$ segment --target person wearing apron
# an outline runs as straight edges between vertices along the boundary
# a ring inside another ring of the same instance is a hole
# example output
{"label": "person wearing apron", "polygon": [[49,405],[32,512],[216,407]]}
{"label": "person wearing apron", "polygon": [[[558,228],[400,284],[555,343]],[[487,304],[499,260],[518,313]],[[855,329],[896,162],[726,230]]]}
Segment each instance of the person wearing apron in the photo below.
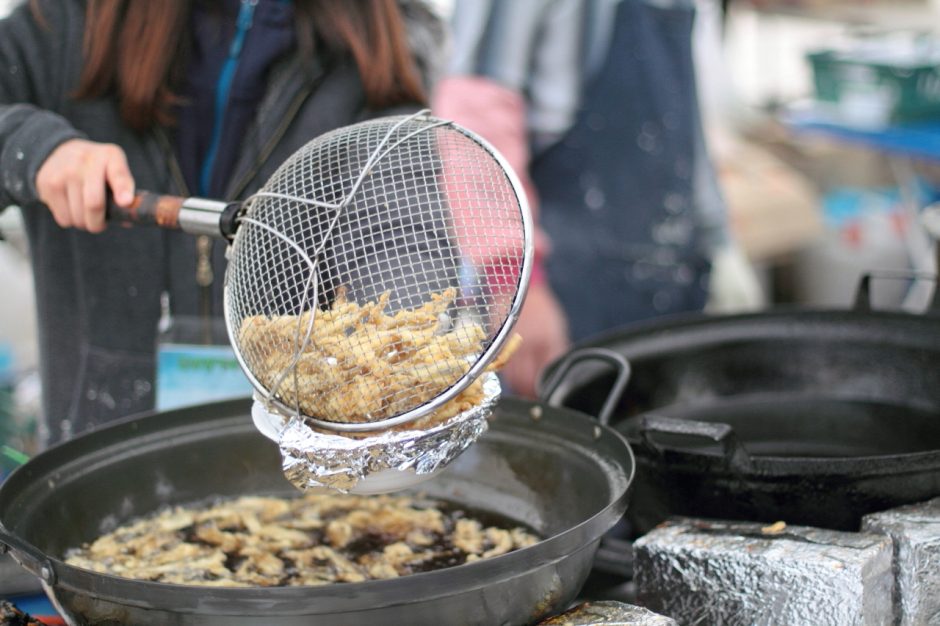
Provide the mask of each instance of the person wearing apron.
{"label": "person wearing apron", "polygon": [[[531,186],[530,200],[538,199],[540,227],[549,243],[542,248],[548,285],[564,312],[570,338],[576,341],[631,322],[666,314],[702,310],[706,301],[711,255],[729,242],[724,207],[705,148],[696,94],[691,42],[694,9],[691,0],[527,0],[509,3],[457,0],[453,17],[453,52],[448,76],[438,84],[434,102],[439,114],[471,127],[506,153],[510,162]],[[529,317],[539,320],[543,311],[526,303],[520,325]],[[518,126],[524,125],[526,146],[518,146]],[[537,333],[545,332],[545,324],[534,323]]]}
{"label": "person wearing apron", "polygon": [[612,31],[606,56],[598,70],[585,81],[582,98],[572,126],[556,143],[533,158],[529,171],[541,198],[541,224],[552,242],[552,253],[547,259],[548,279],[567,313],[571,336],[576,340],[627,323],[670,313],[701,310],[705,305],[709,258],[696,208],[696,160],[704,157],[696,148],[701,136],[691,51],[692,6],[660,6],[637,0],[622,0],[614,10]]}

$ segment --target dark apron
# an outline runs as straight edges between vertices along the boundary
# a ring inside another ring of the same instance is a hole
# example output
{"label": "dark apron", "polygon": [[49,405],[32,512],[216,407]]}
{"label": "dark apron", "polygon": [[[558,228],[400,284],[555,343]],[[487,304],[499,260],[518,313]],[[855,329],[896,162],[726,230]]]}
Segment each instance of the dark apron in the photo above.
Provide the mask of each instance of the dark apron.
{"label": "dark apron", "polygon": [[704,305],[709,264],[700,247],[693,195],[695,139],[699,124],[691,50],[692,8],[656,8],[640,0],[622,0],[617,8],[609,51],[599,71],[589,78],[574,125],[560,141],[532,161],[532,176],[541,197],[540,222],[552,241],[552,251],[547,261],[549,280],[568,315],[571,334],[574,340],[634,321],[680,311],[701,310]]}

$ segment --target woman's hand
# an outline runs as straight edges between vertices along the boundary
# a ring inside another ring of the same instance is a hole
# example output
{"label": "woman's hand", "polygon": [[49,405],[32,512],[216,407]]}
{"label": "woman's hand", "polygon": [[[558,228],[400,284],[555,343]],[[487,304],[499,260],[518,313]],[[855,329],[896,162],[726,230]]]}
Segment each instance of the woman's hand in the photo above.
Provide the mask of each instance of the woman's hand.
{"label": "woman's hand", "polygon": [[115,202],[120,206],[129,206],[133,200],[135,184],[129,169],[124,151],[119,146],[78,139],[63,142],[50,154],[37,173],[36,184],[39,197],[49,208],[57,224],[63,228],[72,227],[95,233],[105,230],[106,191],[109,186]]}
{"label": "woman's hand", "polygon": [[502,372],[513,393],[525,397],[534,398],[537,379],[542,369],[568,349],[567,321],[562,308],[546,282],[531,284],[514,330],[522,337],[522,342],[518,350],[509,361]]}

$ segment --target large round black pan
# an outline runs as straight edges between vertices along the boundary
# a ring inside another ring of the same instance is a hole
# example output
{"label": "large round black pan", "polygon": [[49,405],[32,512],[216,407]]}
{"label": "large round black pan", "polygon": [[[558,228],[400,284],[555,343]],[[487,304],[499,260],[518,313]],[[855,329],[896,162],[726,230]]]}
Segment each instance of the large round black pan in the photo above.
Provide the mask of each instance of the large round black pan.
{"label": "large round black pan", "polygon": [[537,545],[491,559],[397,579],[317,587],[224,589],[191,587],[117,578],[68,566],[61,560],[66,550],[96,537],[123,522],[166,506],[248,494],[290,494],[293,489],[281,475],[278,449],[254,429],[245,401],[215,404],[134,418],[80,437],[42,453],[17,470],[0,487],[0,543],[8,546],[16,559],[40,578],[63,615],[74,623],[97,625],[197,624],[210,626],[396,624],[528,624],[565,607],[575,597],[588,573],[600,538],[625,512],[635,464],[629,446],[620,435],[583,414],[518,400],[502,399],[491,420],[490,430],[439,476],[421,486],[423,493],[475,509],[499,513],[529,526],[546,538]]}
{"label": "large round black pan", "polygon": [[[672,514],[772,522],[777,521],[856,531],[864,514],[940,496],[940,317],[854,308],[848,311],[788,310],[719,317],[695,315],[628,326],[577,346],[566,358],[571,359],[583,350],[608,350],[630,362],[631,377],[618,402],[613,402],[611,425],[626,435],[637,455],[638,469],[633,506],[628,514],[638,534]],[[605,403],[613,377],[603,366],[574,369],[552,397],[567,406],[590,413]],[[546,370],[549,376],[564,363],[560,361]]]}

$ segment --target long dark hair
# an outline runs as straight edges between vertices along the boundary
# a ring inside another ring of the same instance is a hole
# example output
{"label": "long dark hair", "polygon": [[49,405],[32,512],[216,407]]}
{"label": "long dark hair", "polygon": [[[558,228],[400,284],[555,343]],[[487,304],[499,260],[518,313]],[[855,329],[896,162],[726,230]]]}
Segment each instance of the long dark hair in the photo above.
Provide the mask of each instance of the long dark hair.
{"label": "long dark hair", "polygon": [[[174,89],[180,78],[177,74],[192,0],[88,0],[84,38],[85,62],[75,97],[92,98],[113,94],[118,98],[122,119],[132,128],[143,131],[155,124],[173,124],[173,108],[180,100]],[[376,109],[407,103],[423,103],[427,99],[416,64],[408,44],[403,16],[396,0],[294,0],[299,53],[308,59],[316,52],[351,57],[357,64],[369,106]]]}

